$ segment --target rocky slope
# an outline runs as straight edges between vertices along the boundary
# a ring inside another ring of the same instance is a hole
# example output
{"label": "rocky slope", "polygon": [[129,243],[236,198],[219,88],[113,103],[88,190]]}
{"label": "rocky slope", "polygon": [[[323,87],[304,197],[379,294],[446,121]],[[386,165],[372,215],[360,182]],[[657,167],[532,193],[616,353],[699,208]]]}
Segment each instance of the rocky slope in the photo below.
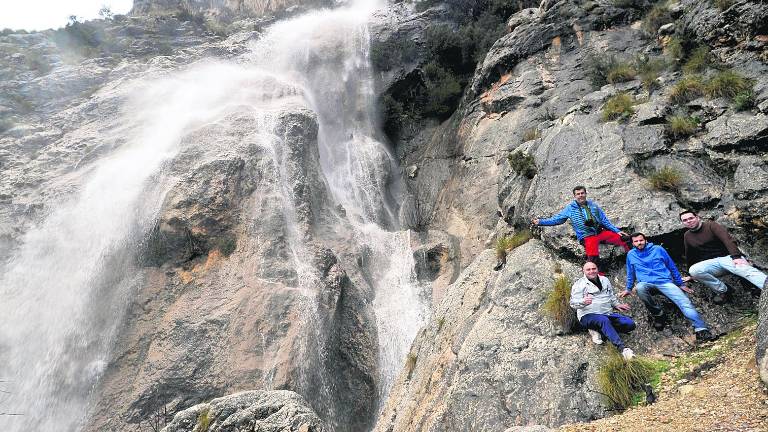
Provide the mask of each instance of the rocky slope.
{"label": "rocky slope", "polygon": [[[357,431],[488,430],[590,421],[610,414],[595,391],[594,375],[600,352],[583,333],[565,334],[540,311],[555,276],[577,277],[582,252],[567,226],[548,228],[510,254],[503,269],[494,272],[493,240],[527,225],[529,218],[553,214],[569,200],[572,186],[581,183],[624,231],[642,231],[682,261],[679,209],[691,208],[726,225],[757,264],[766,267],[768,96],[766,56],[768,9],[762,2],[738,1],[724,9],[694,0],[670,2],[664,24],[649,31],[641,21],[652,5],[649,1],[593,1],[519,1],[506,19],[503,32],[469,74],[456,110],[448,117],[402,114],[402,130],[390,135],[407,184],[401,218],[419,231],[410,234],[418,281],[431,288],[418,295],[431,302],[431,321],[418,333],[389,397],[380,401],[380,368],[370,250],[355,249],[351,215],[331,201],[318,150],[318,120],[301,89],[274,81],[270,95],[247,91],[269,77],[252,77],[232,85],[224,111],[183,131],[177,150],[149,182],[165,191],[146,194],[158,211],[147,230],[118,246],[134,252],[120,268],[135,279],[125,297],[125,311],[112,315],[119,323],[106,367],[81,386],[95,389],[85,430],[112,431],[159,428],[178,412],[167,431],[194,430],[210,412],[211,430],[268,429]],[[276,15],[296,13],[291,2],[136,1],[133,16],[70,27],[66,34],[3,34],[0,41],[5,60],[0,63],[0,257],[6,267],[26,235],[70,196],[80,193],[99,160],[122,149],[141,128],[131,113],[144,111],[133,99],[150,82],[196,68],[200,59],[232,59],[248,50],[262,26]],[[376,93],[405,100],[428,83],[426,68],[435,25],[460,26],[454,8],[482,9],[480,2],[400,3],[379,10],[370,25],[372,47],[411,47],[378,72]],[[671,102],[672,90],[685,77],[681,68],[698,44],[711,47],[709,63],[698,72],[705,80],[728,68],[752,80],[753,105],[737,112],[731,99],[698,94],[683,103]],[[637,298],[630,299],[639,328],[626,341],[641,354],[672,355],[691,349],[694,339],[686,322],[677,313],[667,331],[654,333]],[[629,61],[640,55],[671,61],[656,76],[651,92],[641,79],[595,84],[595,62],[610,56]],[[728,332],[759,306],[744,283],[731,279],[738,286],[735,300],[727,306],[714,306],[700,286],[693,300],[717,332]],[[626,121],[604,121],[602,111],[608,99],[623,91],[634,101]],[[647,177],[666,166],[682,175],[680,185],[666,192],[652,187]],[[768,382],[768,321],[759,321],[757,353],[761,376]],[[668,117],[679,112],[697,120],[692,134],[682,137],[669,132]],[[608,247],[602,251],[616,287],[623,286],[622,254]],[[506,158],[516,150],[533,157],[533,173],[514,171]],[[252,18],[221,28],[210,23],[245,15]],[[675,38],[683,43],[680,59],[670,52]],[[768,295],[762,293],[760,317],[768,316]],[[194,94],[204,94],[206,85],[193,76]],[[274,145],[264,144],[264,125]],[[118,285],[106,277],[104,287]]]}

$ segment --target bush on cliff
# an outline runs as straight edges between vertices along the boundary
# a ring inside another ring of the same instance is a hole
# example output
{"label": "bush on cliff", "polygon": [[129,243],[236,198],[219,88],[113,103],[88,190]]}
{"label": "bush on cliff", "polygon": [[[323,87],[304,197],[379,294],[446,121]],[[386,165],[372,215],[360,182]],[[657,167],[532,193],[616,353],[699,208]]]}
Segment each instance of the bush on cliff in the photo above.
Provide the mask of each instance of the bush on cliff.
{"label": "bush on cliff", "polygon": [[521,151],[515,151],[507,156],[508,163],[513,171],[530,179],[536,175],[537,170],[534,157],[530,154],[526,154]]}
{"label": "bush on cliff", "polygon": [[571,332],[578,322],[575,312],[570,306],[571,280],[565,276],[559,276],[554,282],[552,292],[551,290],[543,306],[544,313],[563,328],[564,332]]}
{"label": "bush on cliff", "polygon": [[665,191],[675,192],[679,190],[682,179],[682,174],[674,168],[666,166],[654,171],[649,175],[648,179],[654,189]]}
{"label": "bush on cliff", "polygon": [[505,258],[508,252],[524,244],[530,240],[532,236],[530,230],[523,230],[511,236],[505,236],[498,238],[495,247],[496,257],[500,259]]}
{"label": "bush on cliff", "polygon": [[691,75],[683,78],[674,85],[669,95],[670,102],[674,104],[681,105],[686,103],[703,95],[705,91],[705,83],[699,75]]}
{"label": "bush on cliff", "polygon": [[634,99],[627,93],[623,92],[615,95],[608,99],[602,110],[602,117],[604,121],[618,120],[623,121],[627,120],[634,112]]}
{"label": "bush on cliff", "polygon": [[637,394],[642,393],[645,385],[650,382],[662,365],[638,355],[626,362],[616,348],[611,345],[606,347],[607,351],[599,365],[596,379],[600,392],[604,397],[607,404],[614,408],[622,410],[632,406]]}

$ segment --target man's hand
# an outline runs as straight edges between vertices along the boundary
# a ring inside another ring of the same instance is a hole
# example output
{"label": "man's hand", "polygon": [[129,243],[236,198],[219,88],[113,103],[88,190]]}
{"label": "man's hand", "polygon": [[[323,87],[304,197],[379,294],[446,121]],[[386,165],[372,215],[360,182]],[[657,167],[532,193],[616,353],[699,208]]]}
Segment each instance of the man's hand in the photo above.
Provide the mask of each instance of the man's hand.
{"label": "man's hand", "polygon": [[618,304],[615,308],[616,309],[623,312],[629,311],[631,308],[629,304],[623,303],[622,304]]}
{"label": "man's hand", "polygon": [[591,304],[593,300],[593,296],[588,294],[585,296],[584,297],[582,303],[586,305],[590,305]]}
{"label": "man's hand", "polygon": [[629,237],[629,234],[623,231],[619,231],[617,234],[622,237]]}
{"label": "man's hand", "polygon": [[690,282],[694,280],[691,276],[686,276],[682,277],[682,280],[687,283],[688,282]]}
{"label": "man's hand", "polygon": [[539,225],[539,223],[540,219],[538,218],[533,218],[531,221],[532,224],[535,225]]}
{"label": "man's hand", "polygon": [[631,296],[633,291],[625,290],[618,294],[618,297],[623,298],[627,296]]}
{"label": "man's hand", "polygon": [[691,294],[695,291],[689,287],[685,284],[684,284],[680,286],[680,289],[685,292]]}
{"label": "man's hand", "polygon": [[738,259],[733,259],[733,263],[736,265],[749,265],[749,263],[746,259],[742,258],[736,258]]}

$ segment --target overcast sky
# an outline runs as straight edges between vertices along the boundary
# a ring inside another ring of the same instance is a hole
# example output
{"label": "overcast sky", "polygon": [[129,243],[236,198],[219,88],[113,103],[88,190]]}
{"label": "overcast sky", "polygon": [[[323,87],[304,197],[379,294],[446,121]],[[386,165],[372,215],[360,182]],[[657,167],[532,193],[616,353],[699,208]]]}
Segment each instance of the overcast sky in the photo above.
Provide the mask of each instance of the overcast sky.
{"label": "overcast sky", "polygon": [[67,24],[69,16],[75,15],[82,20],[98,18],[98,12],[102,6],[108,6],[113,14],[126,14],[131,8],[134,0],[3,0],[0,9],[0,29],[9,28],[13,29],[42,30],[62,27]]}

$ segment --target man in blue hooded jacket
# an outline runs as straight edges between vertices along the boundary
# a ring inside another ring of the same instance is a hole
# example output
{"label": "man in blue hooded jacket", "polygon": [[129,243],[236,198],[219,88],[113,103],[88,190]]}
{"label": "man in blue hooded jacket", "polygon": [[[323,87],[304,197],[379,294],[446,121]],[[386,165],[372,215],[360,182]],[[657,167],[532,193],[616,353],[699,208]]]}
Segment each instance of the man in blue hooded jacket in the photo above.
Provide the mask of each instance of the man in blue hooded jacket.
{"label": "man in blue hooded jacket", "polygon": [[659,331],[664,328],[666,320],[663,310],[652,297],[655,292],[663,294],[675,304],[692,324],[698,341],[707,341],[715,339],[707,326],[686,294],[693,292],[684,282],[676,266],[666,250],[661,246],[647,242],[645,235],[641,233],[635,233],[630,236],[634,247],[628,254],[626,259],[627,277],[626,291],[618,295],[622,297],[631,295],[633,286],[637,279],[636,292],[652,316],[654,328]]}
{"label": "man in blue hooded jacket", "polygon": [[599,266],[599,243],[609,243],[623,247],[626,252],[630,249],[621,237],[628,235],[612,224],[603,211],[595,202],[587,199],[587,192],[585,186],[577,186],[572,189],[574,199],[562,210],[554,216],[547,218],[532,218],[532,224],[539,226],[550,226],[559,225],[569,220],[579,242],[585,246],[586,260],[592,262]]}

